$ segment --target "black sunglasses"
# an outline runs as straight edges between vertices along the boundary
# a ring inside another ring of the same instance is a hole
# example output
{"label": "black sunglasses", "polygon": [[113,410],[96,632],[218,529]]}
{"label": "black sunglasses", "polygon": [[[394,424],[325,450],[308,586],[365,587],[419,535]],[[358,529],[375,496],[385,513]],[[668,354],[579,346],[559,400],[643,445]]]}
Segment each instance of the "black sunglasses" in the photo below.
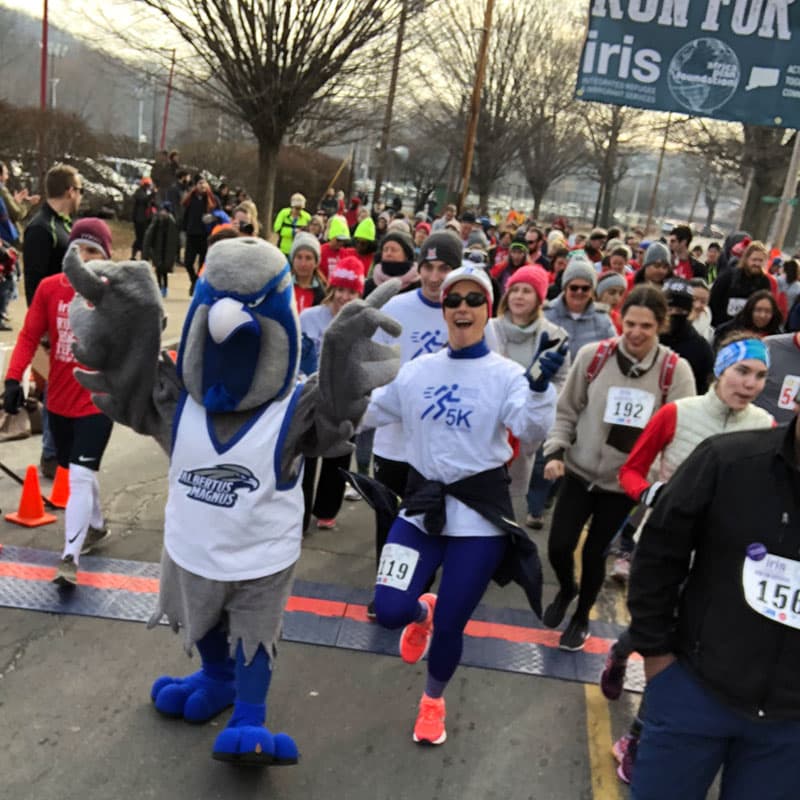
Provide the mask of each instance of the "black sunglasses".
{"label": "black sunglasses", "polygon": [[454,309],[459,307],[464,300],[470,308],[477,308],[487,303],[487,298],[482,292],[470,292],[463,296],[457,293],[451,293],[445,296],[442,302],[443,306],[447,308]]}
{"label": "black sunglasses", "polygon": [[566,289],[571,292],[575,292],[586,293],[591,292],[592,287],[588,285],[578,285],[570,284]]}

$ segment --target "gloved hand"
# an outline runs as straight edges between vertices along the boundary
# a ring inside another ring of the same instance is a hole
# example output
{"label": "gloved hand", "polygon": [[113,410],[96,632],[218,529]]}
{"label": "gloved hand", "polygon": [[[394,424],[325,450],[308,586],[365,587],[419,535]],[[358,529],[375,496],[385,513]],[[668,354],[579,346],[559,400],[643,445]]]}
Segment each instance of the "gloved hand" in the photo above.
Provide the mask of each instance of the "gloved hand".
{"label": "gloved hand", "polygon": [[4,402],[3,406],[6,413],[13,414],[17,414],[24,402],[25,398],[24,392],[19,381],[12,379],[5,379],[5,385]]}
{"label": "gloved hand", "polygon": [[664,482],[656,481],[641,493],[640,498],[640,502],[647,506],[648,508],[652,508],[665,485]]}
{"label": "gloved hand", "polygon": [[551,341],[548,335],[545,331],[541,336],[538,350],[527,372],[528,381],[532,391],[544,392],[565,361],[567,342],[563,342],[557,350],[550,349],[560,340]]}

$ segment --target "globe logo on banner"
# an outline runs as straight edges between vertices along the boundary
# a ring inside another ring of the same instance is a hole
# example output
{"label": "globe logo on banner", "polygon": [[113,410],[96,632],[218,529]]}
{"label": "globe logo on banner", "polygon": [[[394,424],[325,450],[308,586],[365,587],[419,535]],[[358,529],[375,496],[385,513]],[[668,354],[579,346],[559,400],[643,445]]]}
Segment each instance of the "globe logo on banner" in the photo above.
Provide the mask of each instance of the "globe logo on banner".
{"label": "globe logo on banner", "polygon": [[677,102],[695,114],[708,114],[724,105],[735,93],[740,83],[741,73],[739,60],[733,49],[718,39],[705,37],[689,41],[675,53],[668,68],[667,81],[669,90]]}

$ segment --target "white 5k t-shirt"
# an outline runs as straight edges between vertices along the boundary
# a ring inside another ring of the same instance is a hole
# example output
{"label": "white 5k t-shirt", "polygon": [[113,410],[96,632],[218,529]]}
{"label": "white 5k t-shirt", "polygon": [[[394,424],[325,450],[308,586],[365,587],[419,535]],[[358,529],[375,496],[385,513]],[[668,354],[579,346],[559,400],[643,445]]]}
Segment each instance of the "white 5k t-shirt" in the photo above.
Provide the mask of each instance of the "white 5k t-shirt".
{"label": "white 5k t-shirt", "polygon": [[277,573],[293,564],[301,554],[303,507],[302,471],[286,486],[279,486],[280,452],[299,392],[299,388],[283,400],[272,402],[224,446],[217,441],[205,409],[188,396],[176,414],[174,443],[169,470],[169,490],[165,516],[165,548],[175,563],[196,575],[219,581],[249,580]]}
{"label": "white 5k t-shirt", "polygon": [[[512,450],[508,440],[508,429],[523,442],[543,441],[554,421],[556,393],[551,385],[542,393],[531,391],[522,368],[514,362],[488,350],[477,358],[453,358],[447,349],[434,354],[419,357],[403,365],[394,381],[374,392],[364,420],[364,427],[376,427],[400,421],[407,444],[407,461],[426,478],[448,484],[502,465],[511,457]],[[460,536],[502,535],[477,513],[451,496],[447,496],[445,535]],[[408,517],[409,521],[424,530],[422,517]]]}
{"label": "white 5k t-shirt", "polygon": [[[421,356],[438,352],[447,344],[447,331],[441,306],[426,299],[420,289],[394,296],[380,311],[399,322],[403,328],[399,338],[391,337],[382,330],[377,331],[374,339],[385,344],[399,344],[401,365]],[[406,452],[406,441],[401,424],[389,424],[376,430],[372,452],[379,456],[396,461],[407,461]]]}

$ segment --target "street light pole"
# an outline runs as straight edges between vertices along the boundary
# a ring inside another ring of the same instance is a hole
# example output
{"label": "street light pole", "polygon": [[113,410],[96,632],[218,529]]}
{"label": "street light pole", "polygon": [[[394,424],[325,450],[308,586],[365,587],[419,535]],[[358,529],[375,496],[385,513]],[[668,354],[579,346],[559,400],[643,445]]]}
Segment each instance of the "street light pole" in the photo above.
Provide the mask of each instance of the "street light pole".
{"label": "street light pole", "polygon": [[800,168],[800,131],[795,130],[794,143],[792,154],[785,181],[781,200],[774,221],[771,239],[771,248],[782,249],[791,219],[793,207],[791,202],[796,196],[798,177],[798,172]]}
{"label": "street light pole", "polygon": [[650,200],[647,219],[645,227],[645,235],[647,235],[654,216],[659,185],[663,164],[671,123],[671,113],[669,113],[664,131],[664,135],[660,152],[656,174]]}
{"label": "street light pole", "polygon": [[480,108],[481,93],[485,75],[491,24],[494,5],[494,0],[487,0],[476,74],[470,109],[470,113],[463,151],[461,183],[457,207],[458,213],[461,213],[468,193],[474,153],[474,149]]}

